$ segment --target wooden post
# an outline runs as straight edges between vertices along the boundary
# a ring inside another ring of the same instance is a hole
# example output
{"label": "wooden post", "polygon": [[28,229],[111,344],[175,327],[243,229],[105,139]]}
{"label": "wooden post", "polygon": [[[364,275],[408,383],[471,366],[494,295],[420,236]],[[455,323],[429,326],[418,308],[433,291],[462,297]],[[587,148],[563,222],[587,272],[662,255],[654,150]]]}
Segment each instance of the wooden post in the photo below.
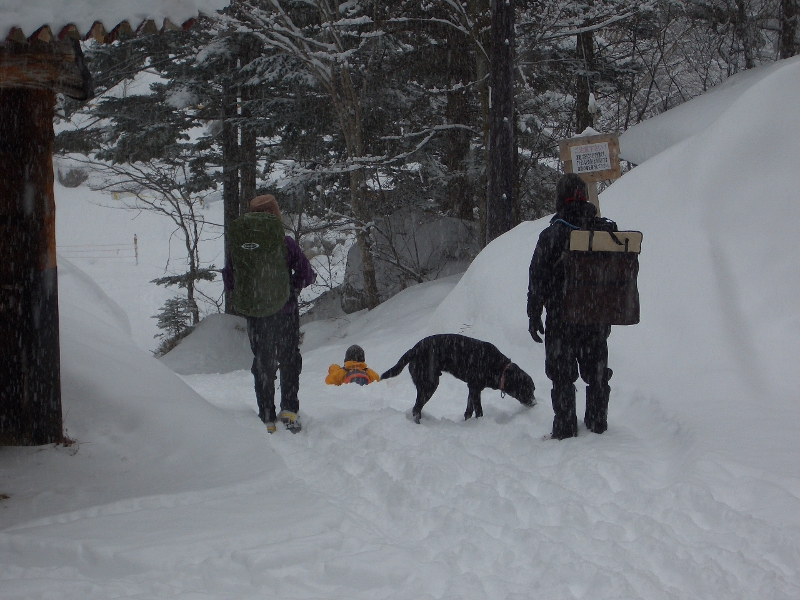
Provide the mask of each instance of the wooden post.
{"label": "wooden post", "polygon": [[492,0],[490,96],[490,127],[489,158],[486,227],[486,243],[490,242],[512,228],[514,208],[513,195],[515,178],[514,173],[515,144],[514,127],[514,84],[513,69],[514,47],[514,0]]}
{"label": "wooden post", "polygon": [[85,65],[79,43],[70,36],[58,42],[46,26],[27,39],[18,35],[10,36],[0,47],[0,445],[40,445],[62,441],[58,296],[56,257],[54,181],[52,155],[54,135],[53,120],[55,93],[60,92],[81,101],[92,96],[91,77]]}
{"label": "wooden post", "polygon": [[[588,200],[596,206],[600,216],[599,198],[597,188],[597,181],[618,179],[621,175],[619,157],[619,142],[617,134],[600,134],[596,135],[567,138],[559,142],[560,158],[563,164],[565,173],[577,173],[587,184]],[[573,157],[580,161],[579,165],[573,164]]]}
{"label": "wooden post", "polygon": [[61,405],[59,331],[52,151],[54,135],[53,129],[54,91],[39,89],[0,88],[0,257],[0,379],[0,445],[40,445],[63,440]]}

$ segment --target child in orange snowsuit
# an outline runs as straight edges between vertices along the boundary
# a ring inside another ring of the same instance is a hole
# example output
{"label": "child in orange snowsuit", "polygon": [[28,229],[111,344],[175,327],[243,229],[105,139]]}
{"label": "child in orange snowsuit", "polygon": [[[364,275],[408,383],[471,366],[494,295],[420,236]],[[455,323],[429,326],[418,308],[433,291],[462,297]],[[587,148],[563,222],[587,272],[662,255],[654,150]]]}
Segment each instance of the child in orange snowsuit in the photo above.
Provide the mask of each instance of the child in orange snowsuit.
{"label": "child in orange snowsuit", "polygon": [[325,380],[326,384],[333,385],[340,385],[344,383],[355,383],[359,385],[366,385],[372,382],[380,381],[380,376],[374,371],[368,368],[365,362],[365,356],[364,351],[359,345],[351,345],[346,352],[344,362],[344,367],[334,364],[329,367],[329,372]]}

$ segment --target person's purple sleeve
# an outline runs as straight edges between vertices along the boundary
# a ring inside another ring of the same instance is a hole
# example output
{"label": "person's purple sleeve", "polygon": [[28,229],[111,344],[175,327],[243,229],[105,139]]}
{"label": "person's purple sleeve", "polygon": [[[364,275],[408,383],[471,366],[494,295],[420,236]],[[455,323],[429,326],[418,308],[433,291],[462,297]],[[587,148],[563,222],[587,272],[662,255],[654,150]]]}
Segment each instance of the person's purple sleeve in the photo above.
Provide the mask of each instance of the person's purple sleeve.
{"label": "person's purple sleeve", "polygon": [[298,293],[304,288],[312,284],[316,278],[316,274],[313,270],[310,263],[295,240],[287,235],[285,239],[287,250],[287,266],[290,272],[290,284],[293,290]]}
{"label": "person's purple sleeve", "polygon": [[224,289],[229,290],[229,291],[234,289],[235,282],[234,278],[232,261],[229,255],[228,257],[227,255],[225,267],[221,270],[222,280],[223,278]]}

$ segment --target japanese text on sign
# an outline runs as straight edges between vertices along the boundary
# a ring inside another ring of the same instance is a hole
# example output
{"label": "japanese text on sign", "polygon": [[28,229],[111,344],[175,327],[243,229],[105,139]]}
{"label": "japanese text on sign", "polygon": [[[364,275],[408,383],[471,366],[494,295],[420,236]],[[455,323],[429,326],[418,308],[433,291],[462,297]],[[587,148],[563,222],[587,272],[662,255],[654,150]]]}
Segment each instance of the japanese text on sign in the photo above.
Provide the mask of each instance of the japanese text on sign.
{"label": "japanese text on sign", "polygon": [[607,170],[611,169],[611,160],[608,142],[576,146],[572,146],[570,150],[574,172],[579,174]]}

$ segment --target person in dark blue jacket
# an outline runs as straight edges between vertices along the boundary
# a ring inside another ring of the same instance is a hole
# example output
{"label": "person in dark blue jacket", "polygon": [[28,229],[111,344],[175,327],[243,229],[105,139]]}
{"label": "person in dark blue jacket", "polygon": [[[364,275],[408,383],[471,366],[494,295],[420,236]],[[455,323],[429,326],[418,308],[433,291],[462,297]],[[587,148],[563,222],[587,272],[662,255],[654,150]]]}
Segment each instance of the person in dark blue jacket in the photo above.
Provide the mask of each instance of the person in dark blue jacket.
{"label": "person in dark blue jacket", "polygon": [[[594,433],[603,433],[607,428],[607,414],[610,391],[608,382],[613,372],[608,367],[607,339],[611,329],[610,325],[580,325],[568,322],[563,311],[565,272],[562,255],[567,245],[571,231],[578,229],[588,229],[591,221],[597,217],[597,208],[588,201],[586,184],[577,174],[568,173],[558,181],[556,189],[556,213],[547,228],[541,233],[530,264],[527,308],[530,335],[535,342],[542,343],[540,334],[544,334],[546,375],[552,382],[551,398],[554,414],[552,438],[561,439],[577,436],[576,392],[575,385],[579,374],[586,383],[586,411],[584,421],[587,428]],[[542,321],[542,309],[546,309],[546,328]]]}

